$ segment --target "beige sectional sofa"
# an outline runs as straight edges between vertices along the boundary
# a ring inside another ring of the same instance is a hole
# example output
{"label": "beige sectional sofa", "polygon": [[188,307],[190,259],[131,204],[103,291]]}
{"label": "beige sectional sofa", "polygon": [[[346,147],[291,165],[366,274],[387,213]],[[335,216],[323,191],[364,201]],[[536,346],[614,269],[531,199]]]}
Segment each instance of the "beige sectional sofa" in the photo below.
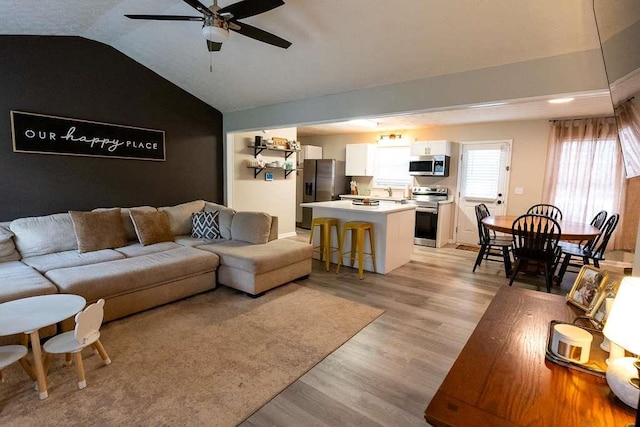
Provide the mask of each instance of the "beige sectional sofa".
{"label": "beige sectional sofa", "polygon": [[[8,223],[0,223],[0,302],[31,296],[58,293],[71,293],[84,296],[89,304],[101,298],[105,299],[105,320],[111,320],[215,288],[218,283],[234,288],[253,296],[258,296],[270,289],[308,275],[311,271],[312,246],[304,243],[277,239],[277,218],[258,212],[236,212],[223,206],[201,200],[174,206],[155,208],[147,206],[120,210],[126,241],[124,246],[80,252],[78,247],[85,247],[74,227],[74,221],[69,213],[17,219]],[[140,224],[131,220],[130,209],[136,212],[167,212],[172,240],[143,245],[139,241]],[[218,212],[219,239],[211,240],[192,237],[192,214],[200,212]],[[95,209],[100,212],[108,209]]]}

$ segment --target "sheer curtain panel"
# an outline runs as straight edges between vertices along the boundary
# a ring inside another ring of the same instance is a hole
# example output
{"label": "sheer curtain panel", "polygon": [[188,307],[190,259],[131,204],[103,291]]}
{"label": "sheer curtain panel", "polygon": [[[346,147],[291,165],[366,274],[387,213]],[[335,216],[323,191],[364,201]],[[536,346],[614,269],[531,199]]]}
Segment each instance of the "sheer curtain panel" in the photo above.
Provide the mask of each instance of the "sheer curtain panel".
{"label": "sheer curtain panel", "polygon": [[630,178],[640,176],[640,108],[630,99],[619,106],[615,109],[615,113],[618,127],[626,174],[626,178]]}
{"label": "sheer curtain panel", "polygon": [[[622,156],[618,139],[616,124],[614,118],[591,118],[589,119],[554,121],[550,130],[548,154],[543,199],[545,203],[553,204],[561,209],[564,220],[588,223],[598,211],[605,210],[611,213],[624,213],[626,183]],[[616,231],[610,240],[609,249],[620,248],[622,244]]]}

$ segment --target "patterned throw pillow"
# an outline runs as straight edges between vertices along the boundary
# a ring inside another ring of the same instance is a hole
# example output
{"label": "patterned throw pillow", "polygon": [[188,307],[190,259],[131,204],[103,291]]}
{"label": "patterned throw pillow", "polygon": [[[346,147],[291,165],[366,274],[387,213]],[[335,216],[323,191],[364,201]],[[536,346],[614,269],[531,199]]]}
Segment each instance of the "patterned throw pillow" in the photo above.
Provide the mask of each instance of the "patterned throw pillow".
{"label": "patterned throw pillow", "polygon": [[219,221],[219,211],[215,211],[211,212],[198,212],[192,214],[192,237],[196,238],[212,240],[221,238],[221,235]]}

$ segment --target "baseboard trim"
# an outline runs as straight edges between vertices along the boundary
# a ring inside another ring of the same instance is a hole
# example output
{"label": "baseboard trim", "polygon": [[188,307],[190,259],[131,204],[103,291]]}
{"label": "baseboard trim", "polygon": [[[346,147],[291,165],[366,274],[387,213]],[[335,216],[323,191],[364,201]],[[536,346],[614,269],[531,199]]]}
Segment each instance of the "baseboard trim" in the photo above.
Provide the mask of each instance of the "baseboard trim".
{"label": "baseboard trim", "polygon": [[293,232],[278,234],[278,239],[288,238],[292,237],[296,237],[297,235],[297,234],[294,230]]}

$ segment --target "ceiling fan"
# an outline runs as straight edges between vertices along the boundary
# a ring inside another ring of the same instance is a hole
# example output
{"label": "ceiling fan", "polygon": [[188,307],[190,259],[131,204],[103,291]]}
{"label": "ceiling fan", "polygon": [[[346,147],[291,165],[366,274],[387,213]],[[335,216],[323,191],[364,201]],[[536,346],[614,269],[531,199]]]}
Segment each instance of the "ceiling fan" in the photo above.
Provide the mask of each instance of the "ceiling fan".
{"label": "ceiling fan", "polygon": [[238,20],[260,14],[284,5],[284,0],[245,0],[220,8],[217,4],[217,0],[213,0],[213,4],[208,8],[198,0],[182,0],[202,14],[202,16],[162,15],[138,15],[126,14],[125,16],[131,19],[170,21],[203,21],[203,34],[206,38],[208,50],[212,52],[220,50],[223,42],[228,39],[229,29],[250,38],[275,46],[286,49],[290,46],[290,42],[266,31],[238,21]]}

